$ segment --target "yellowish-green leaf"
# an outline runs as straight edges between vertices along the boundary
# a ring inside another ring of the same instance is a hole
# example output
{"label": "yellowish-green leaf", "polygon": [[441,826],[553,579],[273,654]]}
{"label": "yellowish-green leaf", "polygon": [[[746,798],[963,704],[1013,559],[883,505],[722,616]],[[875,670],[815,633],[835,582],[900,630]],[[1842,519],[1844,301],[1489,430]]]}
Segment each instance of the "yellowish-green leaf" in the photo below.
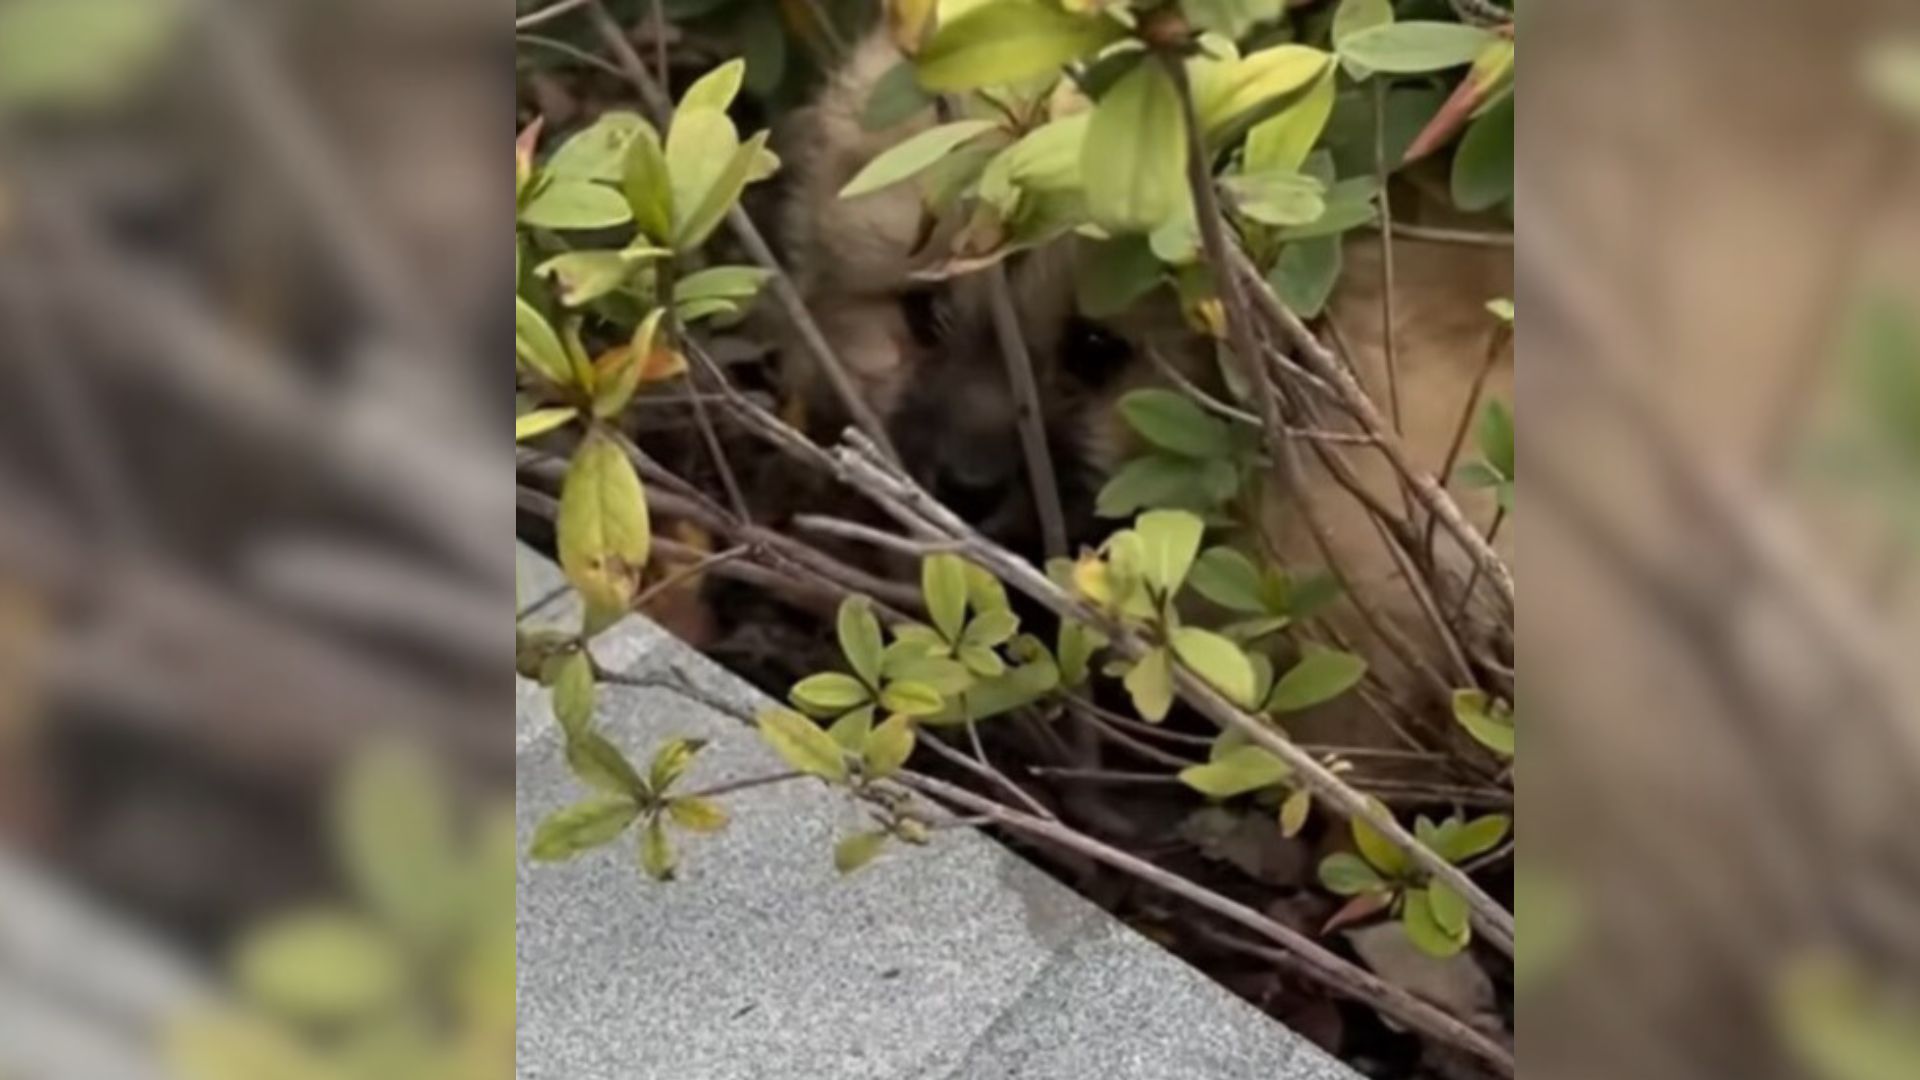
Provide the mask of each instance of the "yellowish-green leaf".
{"label": "yellowish-green leaf", "polygon": [[987,611],[975,617],[967,627],[962,638],[962,644],[991,648],[999,646],[1010,640],[1018,630],[1020,620],[1010,610],[1001,609]]}
{"label": "yellowish-green leaf", "polygon": [[1145,581],[1164,597],[1176,594],[1184,582],[1199,552],[1205,529],[1205,522],[1195,514],[1176,510],[1158,510],[1143,514],[1137,519],[1134,530],[1141,544],[1141,571]]}
{"label": "yellowish-green leaf", "polygon": [[463,853],[456,841],[455,806],[448,779],[429,754],[417,745],[394,744],[365,751],[352,762],[332,807],[334,839],[339,858],[360,899],[381,917],[387,926],[407,935],[413,943],[433,947],[459,931],[464,914],[461,891]]}
{"label": "yellowish-green leaf", "polygon": [[837,617],[837,634],[841,651],[859,678],[870,686],[878,685],[881,680],[885,649],[881,628],[870,601],[863,597],[849,597],[840,606]]}
{"label": "yellowish-green leaf", "polygon": [[1118,22],[1100,15],[1075,15],[1038,0],[987,0],[954,17],[943,12],[942,21],[916,60],[920,85],[937,92],[956,92],[1015,82],[1056,72],[1068,63],[1088,55],[1120,39],[1126,31]]}
{"label": "yellowish-green leaf", "polygon": [[971,674],[986,679],[996,678],[1004,674],[1006,667],[1004,660],[991,648],[977,645],[963,644],[957,650],[958,659]]}
{"label": "yellowish-green leaf", "polygon": [[1269,611],[1263,595],[1263,579],[1260,571],[1247,556],[1230,547],[1216,547],[1208,550],[1196,562],[1188,578],[1189,585],[1207,599],[1227,609],[1245,614],[1264,615]]}
{"label": "yellowish-green leaf", "polygon": [[575,650],[562,657],[557,666],[552,688],[552,705],[555,716],[566,736],[570,740],[586,733],[592,723],[597,689],[590,657],[584,650]]}
{"label": "yellowish-green leaf", "polygon": [[275,1012],[303,1021],[334,1022],[371,1016],[392,1005],[405,988],[406,974],[401,943],[388,938],[378,927],[354,914],[323,910],[285,916],[247,935],[233,962],[236,981],[246,996]]}
{"label": "yellowish-green leaf", "polygon": [[1297,837],[1303,830],[1308,821],[1312,807],[1312,797],[1310,792],[1305,789],[1295,790],[1282,804],[1279,813],[1279,823],[1283,837],[1291,839]]}
{"label": "yellowish-green leaf", "polygon": [[610,187],[599,183],[554,178],[538,187],[519,213],[519,223],[530,227],[559,230],[592,230],[624,225],[632,219],[632,213],[624,198]]}
{"label": "yellowish-green leaf", "polygon": [[1428,885],[1427,892],[1430,915],[1435,923],[1449,939],[1464,939],[1470,934],[1469,911],[1467,903],[1461,895],[1443,882],[1433,881]]}
{"label": "yellowish-green leaf", "polygon": [[566,746],[566,756],[570,768],[583,783],[612,795],[642,797],[645,789],[637,772],[619,749],[601,735],[588,731],[569,739]]}
{"label": "yellowish-green leaf", "polygon": [[1149,232],[1174,217],[1190,199],[1186,186],[1186,135],[1178,95],[1167,72],[1155,63],[1142,63],[1110,89],[1094,110],[1082,148],[1082,176],[1088,210],[1094,221],[1111,232]]}
{"label": "yellowish-green leaf", "polygon": [[[1412,865],[1408,856],[1363,816],[1355,815],[1350,820],[1351,834],[1362,856],[1381,873],[1390,877],[1397,877],[1408,873]],[[1378,801],[1371,801],[1374,811],[1384,817],[1390,817],[1390,812]]]}
{"label": "yellowish-green leaf", "polygon": [[623,193],[641,235],[657,244],[665,244],[671,240],[674,209],[674,186],[664,149],[657,134],[649,125],[635,134],[628,148],[621,179]]}
{"label": "yellowish-green leaf", "polygon": [[892,776],[908,761],[916,744],[916,731],[912,720],[908,715],[896,714],[873,730],[864,747],[863,758],[867,774],[873,778],[882,779]]}
{"label": "yellowish-green leaf", "polygon": [[937,554],[926,558],[922,565],[922,584],[924,597],[935,626],[946,641],[957,643],[964,629],[968,599],[968,588],[965,564],[957,555]]}
{"label": "yellowish-green leaf", "polygon": [[667,812],[675,825],[694,832],[705,833],[717,832],[726,827],[730,819],[724,807],[709,799],[697,797],[682,797],[671,800],[667,805]]}
{"label": "yellowish-green leaf", "polygon": [[1395,18],[1392,0],[1341,0],[1331,28],[1331,38],[1336,47],[1342,45],[1353,35],[1358,32],[1392,24]]}
{"label": "yellowish-green leaf", "polygon": [[684,94],[679,103],[680,110],[708,108],[724,112],[729,109],[741,89],[746,71],[745,60],[736,58],[714,68],[695,82]]}
{"label": "yellowish-green leaf", "polygon": [[630,248],[622,250],[574,251],[555,256],[534,268],[535,277],[556,281],[560,302],[569,307],[578,307],[604,297],[625,285],[638,265],[667,254],[662,248]]}
{"label": "yellowish-green leaf", "polygon": [[650,820],[642,831],[639,852],[640,863],[644,871],[655,881],[664,882],[674,879],[677,866],[677,858],[662,819],[657,816]]}
{"label": "yellowish-green leaf", "polygon": [[1471,64],[1495,37],[1491,31],[1459,23],[1431,21],[1407,21],[1372,27],[1352,33],[1339,43],[1338,51],[1341,57],[1371,72],[1402,75],[1423,74]]}
{"label": "yellowish-green leaf", "polygon": [[1402,922],[1410,941],[1422,952],[1437,959],[1447,959],[1460,953],[1470,941],[1470,931],[1452,933],[1436,919],[1428,889],[1414,889],[1406,894]]}
{"label": "yellowish-green leaf", "polygon": [[656,750],[649,767],[648,787],[655,796],[666,794],[690,768],[695,757],[706,745],[706,739],[672,739]]}
{"label": "yellowish-green leaf", "polygon": [[1125,676],[1124,685],[1131,696],[1136,710],[1143,719],[1155,723],[1164,720],[1171,708],[1174,689],[1169,655],[1165,649],[1154,649],[1141,658]]}
{"label": "yellowish-green leaf", "polygon": [[578,409],[571,407],[553,407],[541,409],[516,417],[515,438],[516,443],[544,435],[565,425],[579,415]]}
{"label": "yellowish-green leaf", "polygon": [[937,126],[920,132],[882,153],[866,165],[839,193],[841,198],[853,198],[881,190],[910,178],[929,168],[961,146],[995,129],[997,123],[987,120],[963,120]]}
{"label": "yellowish-green leaf", "polygon": [[1455,693],[1452,704],[1454,717],[1474,739],[1498,754],[1511,758],[1516,754],[1516,727],[1512,715],[1503,709],[1496,710],[1487,693],[1475,690],[1463,690]]}
{"label": "yellowish-green leaf", "polygon": [[[676,222],[673,245],[677,252],[690,252],[701,246],[725,217],[749,182],[764,151],[768,133],[760,131],[735,149],[697,200],[691,203],[691,209]],[[679,206],[679,193],[676,189],[676,213]]]}
{"label": "yellowish-green leaf", "polygon": [[840,874],[849,875],[864,867],[881,853],[889,837],[886,831],[872,831],[859,833],[844,839],[836,845],[834,852],[834,865]]}
{"label": "yellowish-green leaf", "polygon": [[561,388],[573,385],[573,373],[570,363],[557,335],[550,323],[525,299],[515,296],[515,331],[516,357],[537,374]]}
{"label": "yellowish-green leaf", "polygon": [[631,605],[650,553],[650,521],[641,483],[628,458],[609,436],[595,430],[577,450],[563,482],[556,529],[559,560],[568,579],[588,603],[605,609],[624,610]]}
{"label": "yellowish-green leaf", "polygon": [[1240,123],[1270,110],[1289,97],[1325,79],[1332,67],[1332,58],[1323,51],[1298,44],[1284,44],[1253,53],[1239,60],[1226,63],[1202,83],[1196,80],[1196,105],[1203,130],[1213,137]]}
{"label": "yellowish-green leaf", "polygon": [[793,686],[789,697],[798,707],[812,715],[822,717],[835,717],[848,710],[868,703],[873,699],[870,690],[859,680],[843,673],[829,672],[809,676]]}
{"label": "yellowish-green leaf", "polygon": [[763,740],[794,770],[838,784],[844,784],[848,777],[847,765],[839,743],[808,718],[789,710],[775,708],[762,713],[759,718],[758,729]]}
{"label": "yellowish-green leaf", "polygon": [[1327,857],[1319,866],[1318,875],[1322,885],[1335,894],[1341,896],[1354,896],[1383,889],[1387,884],[1368,863],[1353,854],[1342,852]]}
{"label": "yellowish-green leaf", "polygon": [[624,796],[600,796],[554,813],[538,825],[530,852],[532,859],[544,862],[563,861],[617,838],[638,816],[639,806],[632,798]]}
{"label": "yellowish-green leaf", "polygon": [[1061,684],[1070,688],[1078,687],[1088,678],[1090,661],[1094,653],[1107,644],[1106,638],[1096,630],[1074,620],[1064,620],[1060,626],[1057,653]]}
{"label": "yellowish-green leaf", "polygon": [[1216,799],[1225,799],[1272,787],[1285,781],[1292,770],[1273,754],[1259,747],[1249,745],[1236,748],[1207,763],[1186,768],[1179,775],[1182,781],[1197,791]]}
{"label": "yellowish-green leaf", "polygon": [[650,127],[639,115],[630,111],[615,110],[604,113],[587,128],[568,138],[546,163],[544,170],[549,175],[570,180],[611,182],[619,179],[624,158],[631,143],[640,131]]}
{"label": "yellowish-green leaf", "polygon": [[871,734],[876,711],[872,705],[849,711],[839,718],[828,730],[830,737],[848,754],[862,754]]}
{"label": "yellowish-green leaf", "polygon": [[913,717],[922,717],[936,715],[945,707],[944,699],[937,691],[925,685],[906,681],[895,681],[884,688],[881,697],[881,704],[887,711]]}
{"label": "yellowish-green leaf", "polygon": [[1207,630],[1190,626],[1176,629],[1171,636],[1172,648],[1183,664],[1235,703],[1247,708],[1253,707],[1256,682],[1254,669],[1243,650],[1229,639]]}

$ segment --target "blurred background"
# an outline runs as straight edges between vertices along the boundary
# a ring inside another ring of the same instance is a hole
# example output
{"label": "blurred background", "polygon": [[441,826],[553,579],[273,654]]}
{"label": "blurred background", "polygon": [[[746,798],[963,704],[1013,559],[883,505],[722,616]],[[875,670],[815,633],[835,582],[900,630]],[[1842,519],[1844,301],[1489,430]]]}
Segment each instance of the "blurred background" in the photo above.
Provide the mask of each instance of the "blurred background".
{"label": "blurred background", "polygon": [[[509,576],[505,358],[514,31],[547,3],[236,0],[0,0],[0,1077],[503,1077],[511,1067],[510,845],[495,822],[510,785]],[[1897,1079],[1920,1076],[1920,322],[1920,25],[1910,2],[1533,2],[1521,20],[1532,45],[1520,178],[1521,436],[1530,465],[1523,655],[1530,686],[1521,1012],[1530,1077]],[[814,4],[669,0],[676,65],[760,49],[758,95],[797,93],[814,54],[792,43]],[[559,21],[522,27],[554,52],[577,47]],[[651,48],[639,5],[608,5]]]}
{"label": "blurred background", "polygon": [[10,1079],[508,1076],[512,1061],[512,838],[499,822],[511,799],[510,557],[506,387],[511,31],[500,4],[185,0],[0,0],[0,1074]]}

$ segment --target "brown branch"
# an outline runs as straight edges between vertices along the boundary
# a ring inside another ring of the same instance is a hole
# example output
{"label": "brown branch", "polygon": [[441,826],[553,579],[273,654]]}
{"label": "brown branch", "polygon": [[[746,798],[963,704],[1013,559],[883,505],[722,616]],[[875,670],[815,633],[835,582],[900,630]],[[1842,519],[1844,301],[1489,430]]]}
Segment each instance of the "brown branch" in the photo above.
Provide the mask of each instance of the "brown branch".
{"label": "brown branch", "polygon": [[1068,555],[1068,536],[1056,473],[1048,442],[1032,360],[1023,334],[1003,263],[997,263],[986,271],[992,320],[1016,404],[1016,419],[1046,554],[1052,559]]}

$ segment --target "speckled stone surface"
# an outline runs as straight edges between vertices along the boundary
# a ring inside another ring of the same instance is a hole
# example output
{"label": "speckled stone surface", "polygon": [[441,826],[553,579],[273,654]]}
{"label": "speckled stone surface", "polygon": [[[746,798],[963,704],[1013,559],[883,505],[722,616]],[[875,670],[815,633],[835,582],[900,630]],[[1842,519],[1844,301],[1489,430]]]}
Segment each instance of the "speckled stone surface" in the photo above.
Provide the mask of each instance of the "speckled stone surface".
{"label": "speckled stone surface", "polygon": [[[850,879],[830,866],[834,840],[861,826],[861,816],[821,785],[806,783],[749,790],[726,798],[734,823],[720,835],[688,839],[682,846],[682,880],[664,887],[643,879],[630,843],[559,866],[520,866],[518,1076],[522,1080],[1350,1080],[1355,1074],[986,838],[972,833],[943,833],[929,848],[892,850]],[[685,783],[698,787],[780,771],[780,765],[738,720],[665,689],[605,687],[601,704],[601,730],[638,760],[667,738],[711,739]],[[518,823],[523,852],[539,819],[583,794],[567,771],[545,693],[523,681],[519,701]],[[758,694],[646,623],[632,620],[596,646],[603,663],[640,675],[680,672],[705,696],[751,713]],[[523,602],[543,594],[551,570],[523,561]],[[533,620],[570,618],[563,601]]]}

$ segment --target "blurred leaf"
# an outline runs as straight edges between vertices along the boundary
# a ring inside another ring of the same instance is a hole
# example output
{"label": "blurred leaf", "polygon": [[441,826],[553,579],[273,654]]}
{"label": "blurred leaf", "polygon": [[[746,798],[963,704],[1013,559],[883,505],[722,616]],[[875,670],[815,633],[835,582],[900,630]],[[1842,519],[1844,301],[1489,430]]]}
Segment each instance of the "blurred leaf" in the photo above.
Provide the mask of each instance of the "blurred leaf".
{"label": "blurred leaf", "polygon": [[933,107],[936,99],[920,86],[914,64],[904,59],[876,81],[864,108],[861,118],[861,126],[868,131],[884,131],[910,120]]}
{"label": "blurred leaf", "polygon": [[1285,0],[1185,0],[1181,5],[1182,12],[1195,27],[1216,32],[1230,39],[1238,39],[1254,26],[1280,18],[1285,8]]}
{"label": "blurred leaf", "polygon": [[302,1021],[333,1023],[369,1016],[391,1006],[405,992],[407,976],[399,944],[362,918],[342,912],[312,911],[283,916],[247,934],[234,959],[234,977],[243,994],[269,1009]]}
{"label": "blurred leaf", "polygon": [[578,416],[578,409],[571,407],[541,409],[516,417],[515,441],[519,442],[538,437],[564,426]]}
{"label": "blurred leaf", "polygon": [[676,303],[683,304],[709,299],[746,300],[756,295],[772,275],[770,271],[750,266],[715,266],[681,277],[675,284],[674,295]]}
{"label": "blurred leaf", "polygon": [[659,882],[671,881],[676,875],[677,858],[663,820],[656,816],[649,821],[641,832],[639,858],[642,869],[652,879]]}
{"label": "blurred leaf", "polygon": [[539,188],[519,213],[519,222],[530,227],[560,230],[586,230],[615,227],[632,221],[632,212],[624,198],[611,188],[598,183],[563,179],[554,179]]}
{"label": "blurred leaf", "polygon": [[794,770],[838,784],[844,784],[848,777],[847,766],[839,744],[809,719],[788,710],[775,708],[763,712],[759,718],[758,729],[763,740]]}
{"label": "blurred leaf", "polygon": [[1216,633],[1195,627],[1181,627],[1173,632],[1171,642],[1174,650],[1183,664],[1239,706],[1249,708],[1254,706],[1255,673],[1244,652],[1232,641]]}
{"label": "blurred leaf", "polygon": [[1920,1010],[1911,993],[1903,996],[1891,986],[1878,984],[1859,967],[1836,957],[1812,955],[1788,965],[1778,988],[1778,1012],[1788,1047],[1818,1080],[1909,1080],[1920,1073]]}
{"label": "blurred leaf", "polygon": [[604,113],[588,127],[572,136],[553,154],[544,167],[546,173],[558,179],[612,183],[620,180],[629,147],[642,130],[650,130],[650,126],[635,112],[617,110]]}
{"label": "blurred leaf", "polygon": [[603,609],[624,611],[630,606],[649,556],[651,541],[649,515],[640,481],[622,450],[608,436],[595,429],[578,448],[563,482],[556,528],[559,561],[567,577],[588,603]]}
{"label": "blurred leaf", "polygon": [[165,56],[183,25],[183,6],[176,0],[12,0],[0,6],[0,107],[97,107],[116,103],[135,90]]}
{"label": "blurred leaf", "polygon": [[912,717],[932,716],[940,712],[946,706],[942,696],[932,688],[921,684],[905,681],[896,681],[886,686],[881,695],[881,706],[888,711]]}
{"label": "blurred leaf", "polygon": [[1176,594],[1184,582],[1198,554],[1205,530],[1205,523],[1194,514],[1177,510],[1155,510],[1143,514],[1136,520],[1135,529],[1142,546],[1144,579],[1159,593],[1169,597]]}
{"label": "blurred leaf", "polygon": [[959,557],[949,554],[937,554],[925,558],[922,565],[922,586],[929,613],[941,636],[948,642],[958,642],[965,626],[968,590],[964,563]]}
{"label": "blurred leaf", "polygon": [[681,797],[670,800],[667,804],[667,812],[674,824],[693,832],[710,833],[725,829],[730,817],[724,807],[709,799],[697,797]]}
{"label": "blurred leaf", "polygon": [[1309,644],[1304,647],[1300,660],[1279,679],[1265,704],[1264,711],[1280,713],[1301,711],[1334,699],[1361,681],[1367,670],[1366,660],[1353,654]]}
{"label": "blurred leaf", "polygon": [[1099,102],[1090,121],[1082,151],[1082,170],[1087,208],[1094,221],[1113,232],[1146,232],[1164,224],[1191,201],[1186,188],[1186,139],[1179,98],[1168,74],[1158,64],[1142,64],[1120,80]]}
{"label": "blurred leaf", "polygon": [[1486,404],[1476,429],[1476,442],[1484,459],[1504,480],[1513,481],[1517,479],[1515,452],[1515,431],[1513,413],[1505,403],[1497,399],[1491,399]]}
{"label": "blurred leaf", "polygon": [[1168,454],[1154,453],[1131,460],[1103,486],[1096,500],[1096,513],[1102,518],[1123,518],[1147,508],[1209,509],[1215,503],[1207,489],[1208,462]]}
{"label": "blurred leaf", "polygon": [[229,1010],[199,1013],[167,1025],[165,1033],[167,1074],[192,1080],[342,1080],[338,1069],[307,1045],[296,1028],[255,1012]]}
{"label": "blurred leaf", "polygon": [[1329,856],[1320,863],[1318,874],[1321,882],[1330,892],[1340,896],[1354,896],[1387,888],[1386,883],[1374,869],[1359,857],[1349,853],[1341,852]]}
{"label": "blurred leaf", "polygon": [[681,779],[691,766],[696,756],[707,744],[707,740],[679,738],[668,741],[657,749],[649,765],[647,787],[656,796],[664,795]]}
{"label": "blurred leaf", "polygon": [[743,60],[737,58],[716,66],[698,79],[685,93],[679,103],[679,110],[708,108],[723,112],[728,110],[739,93],[746,73],[746,66]]}
{"label": "blurred leaf", "polygon": [[1422,74],[1470,64],[1494,36],[1489,30],[1450,22],[1408,21],[1373,27],[1350,34],[1337,46],[1340,55],[1372,72],[1392,74]]}
{"label": "blurred leaf", "polygon": [[387,745],[367,752],[355,759],[341,784],[334,806],[335,841],[342,865],[360,897],[389,926],[416,943],[439,944],[458,928],[459,853],[456,847],[453,797],[445,777],[428,754],[417,747]]}
{"label": "blurred leaf", "polygon": [[1452,199],[1459,209],[1472,212],[1486,211],[1500,205],[1514,195],[1516,101],[1511,96],[1471,124],[1455,153],[1451,177]]}
{"label": "blurred leaf", "polygon": [[1144,389],[1131,392],[1121,398],[1119,408],[1123,417],[1136,432],[1158,447],[1191,458],[1225,457],[1232,452],[1231,432],[1225,422],[1209,414],[1183,393],[1163,389]]}
{"label": "blurred leaf", "polygon": [[625,285],[638,265],[670,253],[660,249],[641,248],[622,250],[574,251],[555,256],[536,267],[533,272],[536,277],[553,280],[558,288],[558,299],[567,307],[578,307],[604,297]]}
{"label": "blurred leaf", "polygon": [[1341,0],[1331,27],[1332,42],[1338,48],[1357,33],[1392,24],[1395,19],[1392,0]]}
{"label": "blurred leaf", "polygon": [[1033,0],[988,0],[955,17],[943,20],[916,59],[919,84],[935,92],[958,92],[1046,75],[1121,38],[1126,31],[1119,23],[1103,16],[1078,16]]}
{"label": "blurred leaf", "polygon": [[834,718],[849,709],[869,703],[872,699],[870,691],[857,678],[841,673],[829,672],[809,676],[793,686],[789,695],[794,704],[811,715]]}
{"label": "blurred leaf", "polygon": [[1323,186],[1315,179],[1296,173],[1265,173],[1229,177],[1221,183],[1231,197],[1233,206],[1248,219],[1273,227],[1306,226],[1318,221],[1327,211]]}
{"label": "blurred leaf", "polygon": [[907,763],[915,747],[916,737],[913,721],[906,715],[895,715],[874,729],[864,748],[863,759],[868,776],[878,779],[889,778]]}
{"label": "blurred leaf", "polygon": [[839,193],[840,198],[853,198],[883,189],[907,179],[930,167],[962,145],[996,129],[996,122],[984,120],[965,120],[940,125],[918,133],[882,153],[866,165]]}
{"label": "blurred leaf", "polygon": [[1439,922],[1435,915],[1428,890],[1415,888],[1406,894],[1402,922],[1410,941],[1422,952],[1437,959],[1447,959],[1460,953],[1468,943],[1470,932],[1464,929],[1457,933],[1451,932]]}
{"label": "blurred leaf", "polygon": [[1159,284],[1162,278],[1162,265],[1145,238],[1137,236],[1127,236],[1103,241],[1084,240],[1076,244],[1076,264],[1075,281],[1077,306],[1089,318],[1109,317],[1125,311]]}
{"label": "blurred leaf", "polygon": [[1238,747],[1205,764],[1188,767],[1179,773],[1181,781],[1201,793],[1217,799],[1231,798],[1274,786],[1284,781],[1292,771],[1285,763],[1268,751],[1256,746],[1247,745]]}
{"label": "blurred leaf", "polygon": [[1310,792],[1301,788],[1291,793],[1281,806],[1278,819],[1283,837],[1291,839],[1299,836],[1307,823],[1312,807],[1312,797]]}
{"label": "blurred leaf", "polygon": [[964,717],[977,721],[989,719],[1035,703],[1059,687],[1059,669],[1051,657],[1042,657],[1007,670],[1004,674],[975,681],[964,693]]}
{"label": "blurred leaf", "polygon": [[1307,319],[1316,318],[1324,311],[1338,282],[1344,263],[1343,248],[1337,236],[1320,236],[1285,244],[1267,281],[1288,309]]}
{"label": "blurred leaf", "polygon": [[872,705],[845,712],[828,730],[828,735],[848,754],[862,754],[872,731],[876,710]]}
{"label": "blurred leaf", "polygon": [[1876,100],[1913,121],[1920,121],[1920,41],[1910,36],[1903,39],[1880,40],[1872,44],[1863,60],[1862,76],[1868,90]]}
{"label": "blurred leaf", "polygon": [[1154,649],[1139,660],[1126,675],[1124,683],[1141,718],[1154,723],[1163,721],[1171,709],[1174,689],[1169,655],[1166,649]]}
{"label": "blurred leaf", "polygon": [[646,793],[639,775],[622,751],[601,735],[588,731],[569,739],[566,745],[566,756],[570,769],[583,783],[612,795],[640,798]]}
{"label": "blurred leaf", "polygon": [[834,852],[834,864],[837,871],[843,875],[849,875],[864,867],[880,854],[890,836],[884,831],[860,832],[845,839],[836,845]]}
{"label": "blurred leaf", "polygon": [[873,611],[871,601],[857,595],[842,602],[837,614],[837,634],[840,647],[849,664],[862,681],[871,686],[880,685],[885,647],[879,622]]}
{"label": "blurred leaf", "polygon": [[1205,598],[1230,610],[1248,614],[1265,614],[1268,610],[1262,595],[1262,578],[1259,569],[1241,552],[1229,547],[1215,547],[1206,551],[1197,561],[1189,578],[1189,584]]}
{"label": "blurred leaf", "polygon": [[1057,649],[1058,663],[1061,684],[1069,688],[1078,687],[1086,680],[1092,655],[1107,644],[1106,636],[1082,623],[1068,619],[1061,622]]}

